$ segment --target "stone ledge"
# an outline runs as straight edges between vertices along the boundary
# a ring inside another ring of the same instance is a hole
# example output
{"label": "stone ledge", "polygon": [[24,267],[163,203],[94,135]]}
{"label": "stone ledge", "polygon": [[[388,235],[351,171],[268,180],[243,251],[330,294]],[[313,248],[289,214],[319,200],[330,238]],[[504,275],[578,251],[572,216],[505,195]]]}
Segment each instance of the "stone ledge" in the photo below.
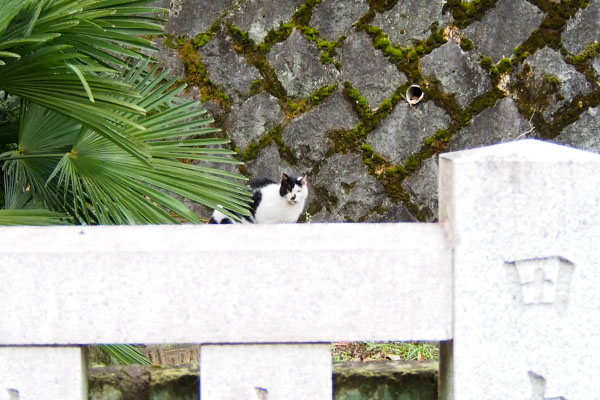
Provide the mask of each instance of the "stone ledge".
{"label": "stone ledge", "polygon": [[[334,400],[348,400],[375,399],[432,400],[437,399],[438,361],[409,362],[405,361],[378,361],[376,362],[339,362],[333,364]],[[88,371],[89,400],[137,399],[186,400],[198,399],[199,377],[198,365],[188,365],[164,367],[132,365],[127,366],[91,367]]]}
{"label": "stone ledge", "polygon": [[390,400],[394,399],[411,400],[432,400],[437,399],[438,372],[439,366],[437,361],[425,361],[421,362],[409,361],[377,361],[375,362],[352,362],[334,363],[333,370],[334,378],[334,400],[358,400],[367,399]]}

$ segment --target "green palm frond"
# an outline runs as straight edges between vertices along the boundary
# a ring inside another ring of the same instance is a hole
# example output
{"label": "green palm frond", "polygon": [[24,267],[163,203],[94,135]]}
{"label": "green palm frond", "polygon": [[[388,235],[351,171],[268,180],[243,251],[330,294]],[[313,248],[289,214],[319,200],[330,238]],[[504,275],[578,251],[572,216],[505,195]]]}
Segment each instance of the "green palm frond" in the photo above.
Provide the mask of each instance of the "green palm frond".
{"label": "green palm frond", "polygon": [[52,225],[62,225],[71,223],[70,218],[66,215],[61,213],[49,211],[44,209],[25,209],[21,210],[0,210],[0,225],[8,226],[25,225],[47,226]]}
{"label": "green palm frond", "polygon": [[[126,124],[138,129],[144,129],[127,117],[133,114],[144,114],[145,110],[135,104],[138,96],[125,82],[110,78],[110,70],[104,67],[67,64],[67,62],[74,63],[79,55],[62,45],[60,46],[47,46],[37,49],[18,60],[8,62],[0,71],[0,88],[11,95],[20,97],[58,112],[93,128],[108,139],[139,158],[146,158],[142,145],[123,133]],[[90,101],[90,91],[92,92],[94,101]],[[73,67],[77,68],[78,73],[74,72]]]}
{"label": "green palm frond", "polygon": [[4,31],[15,17],[17,15],[21,12],[21,10],[28,6],[32,2],[24,0],[22,1],[6,0],[0,0],[0,10],[3,10],[0,14],[0,32]]}
{"label": "green palm frond", "polygon": [[[6,161],[5,180],[15,182],[26,181],[34,199],[54,210],[68,213],[82,224],[174,223],[181,219],[199,223],[198,217],[186,206],[171,194],[176,194],[212,208],[223,207],[225,213],[248,215],[249,192],[243,182],[245,177],[189,162],[238,163],[230,157],[235,152],[216,146],[228,143],[227,139],[202,137],[220,131],[208,125],[214,120],[204,117],[205,112],[198,102],[181,99],[175,96],[183,90],[183,86],[173,88],[172,82],[163,82],[164,73],[158,74],[155,68],[147,71],[147,62],[142,62],[124,78],[142,94],[137,103],[149,108],[152,115],[138,117],[135,123],[145,128],[141,130],[133,128],[123,131],[149,148],[150,158],[144,163],[104,137],[74,120],[32,103],[24,102],[23,118],[20,125],[18,147],[1,155]],[[7,200],[17,196],[19,191],[7,192]]]}
{"label": "green palm frond", "polygon": [[111,360],[114,364],[134,364],[149,365],[150,363],[146,357],[142,354],[136,346],[124,344],[118,345],[101,345],[102,350],[106,352],[110,356]]}
{"label": "green palm frond", "polygon": [[59,195],[48,188],[46,184],[48,177],[54,170],[57,163],[64,154],[71,149],[73,143],[81,129],[81,124],[67,117],[44,108],[38,105],[23,101],[21,105],[19,123],[18,140],[13,149],[0,155],[0,160],[5,159],[3,166],[5,187],[5,208],[16,209],[24,207],[31,200],[42,204],[49,209],[65,212],[62,206],[63,200]]}
{"label": "green palm frond", "polygon": [[134,123],[133,115],[143,115],[147,111],[133,101],[140,95],[121,80],[115,79],[117,72],[112,67],[126,67],[125,57],[142,58],[141,51],[154,49],[151,41],[139,35],[157,35],[162,33],[161,21],[150,14],[163,10],[144,6],[151,1],[125,0],[42,0],[38,1],[0,0],[2,15],[0,19],[0,91],[23,98],[68,116],[93,129],[140,160],[148,158],[146,146],[123,133],[126,128],[144,129]]}
{"label": "green palm frond", "polygon": [[0,0],[0,4],[4,3],[10,13],[6,15],[6,22],[4,28],[0,19],[0,39],[0,51],[6,46],[2,42],[10,42],[12,49],[30,43],[38,43],[52,39],[54,44],[65,44],[76,48],[93,59],[125,66],[122,57],[143,58],[142,50],[154,50],[152,43],[146,36],[159,35],[163,33],[162,20],[153,15],[167,10],[146,5],[153,0],[66,0],[42,0],[34,1],[12,0]]}

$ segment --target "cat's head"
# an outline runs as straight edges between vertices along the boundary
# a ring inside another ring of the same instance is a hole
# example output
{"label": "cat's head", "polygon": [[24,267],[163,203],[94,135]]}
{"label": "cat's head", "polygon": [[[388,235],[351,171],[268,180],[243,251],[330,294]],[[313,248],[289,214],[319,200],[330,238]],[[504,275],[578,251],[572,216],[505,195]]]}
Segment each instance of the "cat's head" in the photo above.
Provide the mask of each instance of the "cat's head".
{"label": "cat's head", "polygon": [[300,203],[304,201],[308,194],[308,190],[306,176],[291,177],[284,173],[282,177],[280,189],[280,196],[285,197],[290,204]]}

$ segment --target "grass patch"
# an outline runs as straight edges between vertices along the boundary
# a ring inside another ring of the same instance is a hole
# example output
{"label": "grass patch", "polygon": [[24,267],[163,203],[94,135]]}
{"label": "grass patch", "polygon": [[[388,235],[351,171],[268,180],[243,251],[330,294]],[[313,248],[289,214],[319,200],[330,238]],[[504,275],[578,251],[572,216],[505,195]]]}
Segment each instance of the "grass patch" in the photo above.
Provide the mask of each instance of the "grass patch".
{"label": "grass patch", "polygon": [[332,355],[333,361],[352,361],[391,360],[421,361],[426,360],[439,360],[439,346],[437,343],[419,342],[344,342],[332,344]]}

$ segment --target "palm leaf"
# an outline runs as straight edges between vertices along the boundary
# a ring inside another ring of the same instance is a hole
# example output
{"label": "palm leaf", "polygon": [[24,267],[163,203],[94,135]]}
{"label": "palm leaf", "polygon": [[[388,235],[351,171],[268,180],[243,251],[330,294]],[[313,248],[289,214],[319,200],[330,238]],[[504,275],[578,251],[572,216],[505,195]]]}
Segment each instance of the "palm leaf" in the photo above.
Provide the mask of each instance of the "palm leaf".
{"label": "palm leaf", "polygon": [[3,10],[0,14],[0,32],[4,31],[15,17],[21,10],[29,5],[30,1],[22,0],[23,1],[5,0],[0,0],[0,10]]}
{"label": "palm leaf", "polygon": [[12,95],[21,97],[68,116],[90,127],[142,161],[147,158],[146,150],[142,144],[122,133],[132,123],[137,130],[131,114],[145,114],[145,109],[131,100],[138,95],[113,77],[115,72],[98,66],[98,62],[106,65],[124,65],[123,57],[142,57],[141,51],[154,49],[151,41],[138,35],[157,35],[162,33],[162,28],[151,14],[163,10],[151,7],[143,7],[151,1],[123,0],[88,0],[84,1],[66,0],[25,1],[19,0],[0,0],[2,15],[0,22],[0,89]]}
{"label": "palm leaf", "polygon": [[[68,52],[64,46],[52,46],[41,48],[16,60],[7,62],[0,74],[0,88],[8,93],[36,103],[65,115],[88,126],[93,127],[97,132],[138,158],[145,159],[147,155],[142,144],[138,141],[123,133],[126,124],[137,129],[144,129],[133,121],[130,115],[146,113],[144,109],[135,103],[139,95],[129,89],[127,84],[94,73],[106,73],[106,68],[87,66],[78,68],[80,77],[65,63],[78,57],[77,53]],[[88,97],[91,92],[94,97],[94,103],[90,102]],[[81,77],[85,80],[87,89],[81,82]]]}
{"label": "palm leaf", "polygon": [[[163,74],[151,74],[155,69],[146,70],[148,65],[145,60],[123,78],[143,96],[133,99],[134,104],[151,105],[152,115],[136,117],[134,125],[123,132],[148,147],[150,167],[105,137],[77,122],[40,106],[25,101],[18,148],[2,156],[12,163],[18,163],[31,188],[34,199],[48,205],[51,209],[69,213],[80,223],[89,224],[173,223],[179,218],[192,222],[199,222],[197,215],[170,194],[175,194],[212,208],[223,207],[224,213],[248,215],[249,192],[243,183],[244,177],[205,166],[182,163],[181,159],[223,163],[239,163],[230,157],[234,152],[216,146],[228,143],[226,139],[201,137],[219,131],[209,126],[212,120],[204,117],[205,113],[199,103],[174,97],[184,89],[163,84]],[[4,179],[17,179],[13,176]]]}
{"label": "palm leaf", "polygon": [[61,213],[49,211],[44,209],[25,209],[23,210],[0,210],[0,225],[6,226],[27,225],[44,226],[70,224],[69,217],[66,215]]}
{"label": "palm leaf", "polygon": [[166,11],[160,8],[145,6],[153,0],[129,0],[117,1],[105,0],[77,1],[73,0],[67,1],[50,0],[45,2],[44,7],[36,7],[32,4],[24,8],[24,18],[30,18],[39,12],[35,24],[26,28],[20,25],[13,29],[9,29],[7,33],[8,37],[20,37],[38,34],[61,34],[53,43],[61,43],[74,44],[83,44],[99,50],[94,52],[87,48],[81,50],[89,56],[95,59],[110,63],[114,61],[113,55],[126,56],[143,57],[142,49],[151,50],[156,49],[150,40],[139,36],[144,35],[152,36],[163,34],[162,26],[158,23],[163,21],[152,15]]}
{"label": "palm leaf", "polygon": [[136,346],[124,344],[119,345],[101,345],[102,350],[103,350],[110,356],[111,360],[114,364],[134,364],[149,365],[150,363],[146,357],[142,354]]}

